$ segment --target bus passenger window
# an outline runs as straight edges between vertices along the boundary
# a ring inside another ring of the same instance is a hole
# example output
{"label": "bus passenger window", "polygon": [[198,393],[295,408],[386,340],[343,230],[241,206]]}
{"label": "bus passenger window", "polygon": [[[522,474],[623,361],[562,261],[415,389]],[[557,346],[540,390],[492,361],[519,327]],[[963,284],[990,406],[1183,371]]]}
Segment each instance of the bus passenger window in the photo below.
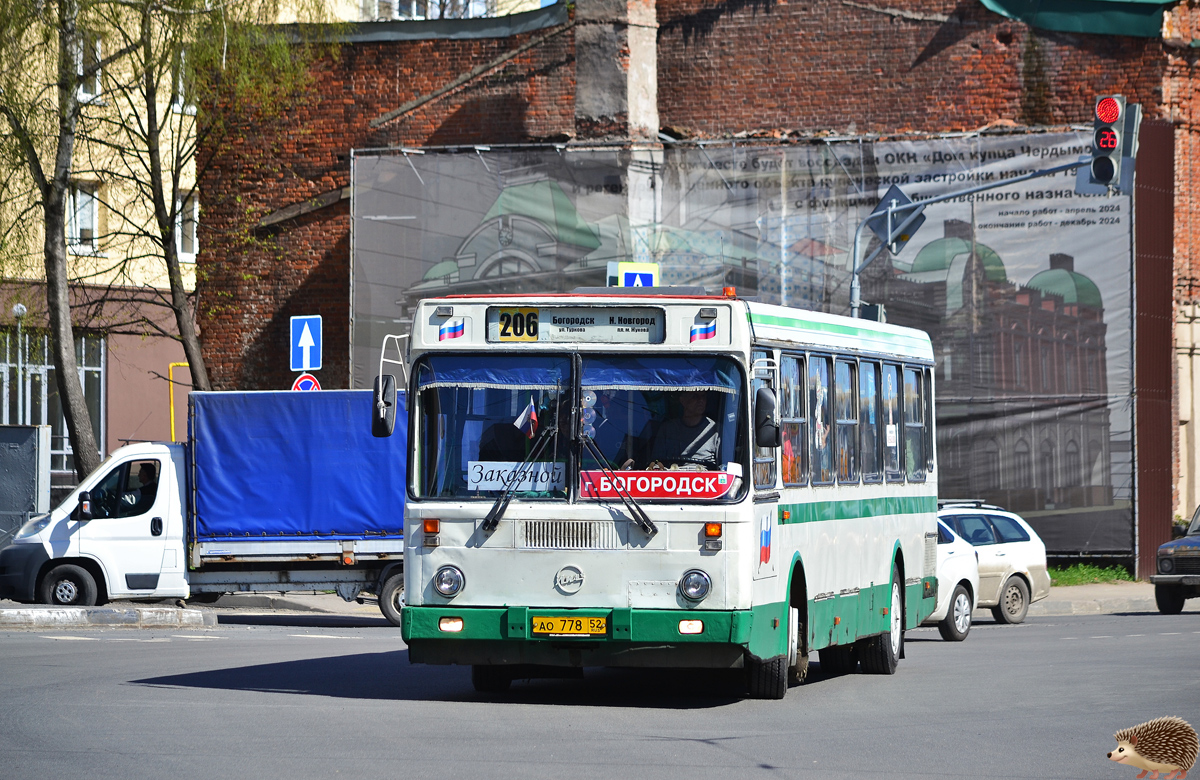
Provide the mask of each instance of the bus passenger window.
{"label": "bus passenger window", "polygon": [[782,479],[785,486],[806,485],[808,472],[808,454],[804,405],[804,387],[801,357],[783,356],[781,364],[782,468]]}
{"label": "bus passenger window", "polygon": [[881,435],[879,423],[879,383],[880,367],[878,363],[863,361],[860,365],[860,392],[861,468],[864,482],[882,482]]}
{"label": "bus passenger window", "polygon": [[838,359],[835,363],[835,395],[834,408],[836,424],[837,468],[838,482],[857,482],[858,476],[857,449],[858,445],[858,434],[857,429],[858,419],[856,407],[857,394],[855,364]]}
{"label": "bus passenger window", "polygon": [[884,466],[887,482],[904,482],[901,458],[901,448],[899,394],[899,376],[898,367],[894,365],[884,365],[882,376],[882,420],[884,431]]}
{"label": "bus passenger window", "polygon": [[810,357],[808,375],[808,396],[812,422],[812,483],[817,484],[829,484],[833,482],[833,453],[830,387],[830,362],[828,358],[820,357]]}
{"label": "bus passenger window", "polygon": [[906,471],[909,480],[924,481],[926,464],[925,453],[925,407],[923,393],[922,370],[906,367],[903,372],[904,380],[904,419]]}
{"label": "bus passenger window", "polygon": [[924,404],[926,424],[925,428],[926,468],[927,473],[933,471],[935,467],[936,450],[933,433],[933,423],[934,419],[933,410],[932,371],[927,367],[923,372],[924,378]]}
{"label": "bus passenger window", "polygon": [[[768,489],[776,487],[776,456],[774,447],[761,448],[756,445],[753,449],[753,471],[755,488]],[[752,384],[752,399],[760,387],[769,387],[771,383],[761,378],[754,378]],[[756,351],[752,353],[752,361],[767,360],[770,356],[768,352]]]}

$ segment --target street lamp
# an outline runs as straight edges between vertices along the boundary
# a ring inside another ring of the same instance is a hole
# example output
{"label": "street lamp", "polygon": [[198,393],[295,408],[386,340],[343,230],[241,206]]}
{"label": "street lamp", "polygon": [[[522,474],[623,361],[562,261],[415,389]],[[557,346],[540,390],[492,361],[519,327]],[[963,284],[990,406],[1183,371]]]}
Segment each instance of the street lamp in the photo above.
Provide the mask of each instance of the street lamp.
{"label": "street lamp", "polygon": [[18,419],[9,422],[13,424],[19,424],[25,416],[25,410],[23,400],[23,392],[24,379],[22,369],[22,355],[23,351],[22,328],[23,319],[27,312],[27,307],[21,303],[16,303],[12,309],[12,314],[16,321],[17,342],[16,347],[17,352],[16,391],[16,406]]}

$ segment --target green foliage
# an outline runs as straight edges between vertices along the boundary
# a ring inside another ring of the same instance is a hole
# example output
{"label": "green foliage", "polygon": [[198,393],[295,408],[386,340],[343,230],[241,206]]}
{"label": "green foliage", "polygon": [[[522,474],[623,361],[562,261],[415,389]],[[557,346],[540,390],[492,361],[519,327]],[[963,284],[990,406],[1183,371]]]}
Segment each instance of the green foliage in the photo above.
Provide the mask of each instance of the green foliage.
{"label": "green foliage", "polygon": [[1052,586],[1066,586],[1088,584],[1133,581],[1133,577],[1124,566],[1101,567],[1092,564],[1081,563],[1066,567],[1049,567]]}

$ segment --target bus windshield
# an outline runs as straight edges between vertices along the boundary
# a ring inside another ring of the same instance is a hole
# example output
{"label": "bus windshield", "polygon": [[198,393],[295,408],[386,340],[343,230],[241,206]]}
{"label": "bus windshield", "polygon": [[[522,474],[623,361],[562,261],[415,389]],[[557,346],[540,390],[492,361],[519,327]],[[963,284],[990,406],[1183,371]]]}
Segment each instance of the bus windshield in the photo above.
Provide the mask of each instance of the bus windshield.
{"label": "bus windshield", "polygon": [[[420,498],[494,498],[504,490],[514,470],[522,471],[514,477],[513,495],[528,498],[566,498],[568,467],[571,364],[567,356],[518,356],[442,355],[429,357],[418,366],[416,374],[416,417],[420,432],[415,452],[413,491]],[[552,436],[537,458],[521,466],[543,436]],[[561,425],[562,435],[554,430]]]}
{"label": "bus windshield", "polygon": [[704,356],[681,357],[608,355],[583,357],[581,378],[582,434],[591,436],[608,463],[598,464],[591,451],[584,451],[582,468],[586,470],[604,466],[616,470],[679,469],[693,471],[723,470],[727,463],[741,463],[738,428],[742,381],[737,365],[727,358]]}

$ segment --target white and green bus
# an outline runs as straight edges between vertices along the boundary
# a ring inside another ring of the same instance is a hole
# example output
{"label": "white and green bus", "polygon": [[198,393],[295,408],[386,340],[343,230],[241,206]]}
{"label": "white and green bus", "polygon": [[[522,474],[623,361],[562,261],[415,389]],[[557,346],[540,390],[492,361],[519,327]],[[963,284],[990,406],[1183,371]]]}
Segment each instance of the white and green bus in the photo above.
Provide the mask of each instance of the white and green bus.
{"label": "white and green bus", "polygon": [[[452,297],[419,302],[408,347],[409,496],[405,509],[405,596],[401,627],[413,663],[470,665],[477,690],[502,691],[514,680],[588,666],[744,668],[750,696],[776,699],[804,678],[813,649],[825,670],[893,673],[903,653],[903,631],[918,625],[935,607],[936,496],[931,345],[926,333],[900,327],[723,297],[603,288],[561,295]],[[376,435],[387,435],[394,424],[395,380],[381,371],[376,383]]]}

